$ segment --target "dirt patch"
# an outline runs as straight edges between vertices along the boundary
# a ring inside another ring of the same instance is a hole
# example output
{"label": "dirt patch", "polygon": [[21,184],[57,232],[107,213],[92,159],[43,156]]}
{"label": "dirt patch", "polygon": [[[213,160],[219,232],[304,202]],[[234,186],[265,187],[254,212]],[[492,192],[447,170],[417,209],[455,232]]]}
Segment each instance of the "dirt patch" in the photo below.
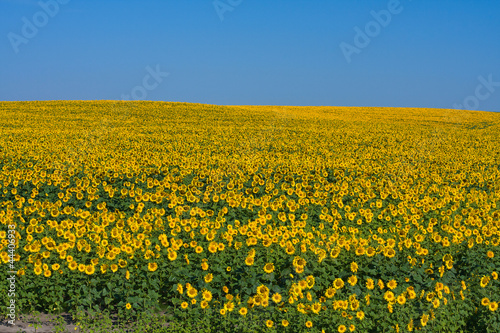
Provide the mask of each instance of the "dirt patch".
{"label": "dirt patch", "polygon": [[[4,318],[0,318],[0,332],[5,333],[11,333],[24,332],[29,333],[33,332],[40,333],[50,333],[57,332],[56,327],[58,324],[61,328],[58,332],[77,332],[81,330],[75,330],[76,325],[76,321],[73,321],[71,314],[63,313],[56,317],[56,316],[49,314],[45,314],[41,313],[38,317],[37,321],[33,315],[22,315],[14,321],[15,325],[8,324],[8,319]],[[54,321],[58,316],[61,324],[54,322]],[[35,327],[35,323],[40,325]]]}
{"label": "dirt patch", "polygon": [[[14,321],[15,325],[8,324],[8,319],[4,317],[0,317],[0,333],[44,333],[67,332],[86,332],[86,331],[77,326],[77,321],[73,319],[72,315],[68,313],[64,313],[57,315],[41,313],[37,316],[29,315],[21,315]],[[134,328],[125,329],[123,325],[119,325],[116,317],[111,316],[111,321],[113,329],[110,330],[110,332],[116,331],[120,329],[120,332],[134,332]],[[166,328],[170,325],[165,322],[162,326]]]}

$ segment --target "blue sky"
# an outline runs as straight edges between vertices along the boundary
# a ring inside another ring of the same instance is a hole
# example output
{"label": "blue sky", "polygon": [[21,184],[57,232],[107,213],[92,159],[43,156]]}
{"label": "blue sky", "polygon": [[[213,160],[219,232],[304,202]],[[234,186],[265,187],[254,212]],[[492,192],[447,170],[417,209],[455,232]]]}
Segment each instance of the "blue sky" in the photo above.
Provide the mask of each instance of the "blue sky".
{"label": "blue sky", "polygon": [[0,0],[0,100],[107,100],[136,99],[234,105],[309,105],[453,108],[500,111],[500,1],[430,0],[371,1],[269,0],[164,0],[160,1],[76,0]]}

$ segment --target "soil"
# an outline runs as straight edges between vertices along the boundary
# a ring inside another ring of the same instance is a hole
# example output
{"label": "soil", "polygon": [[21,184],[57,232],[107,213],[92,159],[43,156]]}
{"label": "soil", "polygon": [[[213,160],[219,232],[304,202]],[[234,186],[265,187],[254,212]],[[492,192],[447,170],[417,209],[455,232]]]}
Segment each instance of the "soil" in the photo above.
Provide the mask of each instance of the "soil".
{"label": "soil", "polygon": [[[38,316],[41,327],[35,329],[34,325],[35,321],[32,316],[22,315],[14,321],[15,325],[8,324],[8,319],[4,318],[0,318],[0,333],[11,333],[24,332],[29,333],[33,332],[40,333],[51,333],[55,332],[55,328],[56,324],[50,321],[55,316],[47,314],[41,314]],[[76,325],[76,321],[72,321],[72,316],[66,313],[64,313],[58,316],[62,317],[65,321],[65,327],[68,332],[77,332],[80,330],[75,330]],[[31,327],[28,325],[32,325]]]}
{"label": "soil", "polygon": [[[64,320],[64,324],[65,332],[84,332],[78,328],[75,331],[76,325],[76,321],[72,319],[71,315],[67,313],[63,313],[57,316],[42,313],[38,317],[37,321],[34,320],[34,316],[30,315],[22,315],[14,321],[15,325],[8,324],[8,319],[3,317],[0,318],[0,333],[54,333],[57,325],[60,329],[61,325],[52,321],[56,317],[62,317]],[[33,325],[36,321],[42,325],[35,329]],[[168,328],[168,323],[163,325]],[[116,320],[113,320],[113,324],[116,324]]]}

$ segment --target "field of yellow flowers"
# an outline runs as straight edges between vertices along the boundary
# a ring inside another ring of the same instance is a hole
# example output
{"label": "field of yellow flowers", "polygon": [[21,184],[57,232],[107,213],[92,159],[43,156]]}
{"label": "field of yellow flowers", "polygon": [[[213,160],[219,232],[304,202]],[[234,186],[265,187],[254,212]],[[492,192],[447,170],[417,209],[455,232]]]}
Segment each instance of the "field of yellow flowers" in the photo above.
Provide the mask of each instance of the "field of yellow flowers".
{"label": "field of yellow flowers", "polygon": [[[232,106],[158,102],[95,101],[48,101],[44,102],[0,102],[0,289],[8,290],[9,254],[13,256],[16,272],[16,304],[19,311],[72,311],[78,309],[112,310],[129,319],[142,312],[167,309],[178,332],[205,324],[217,331],[322,332],[500,332],[500,250],[500,113],[429,109],[324,107]],[[0,301],[4,315],[11,298],[2,291]]]}

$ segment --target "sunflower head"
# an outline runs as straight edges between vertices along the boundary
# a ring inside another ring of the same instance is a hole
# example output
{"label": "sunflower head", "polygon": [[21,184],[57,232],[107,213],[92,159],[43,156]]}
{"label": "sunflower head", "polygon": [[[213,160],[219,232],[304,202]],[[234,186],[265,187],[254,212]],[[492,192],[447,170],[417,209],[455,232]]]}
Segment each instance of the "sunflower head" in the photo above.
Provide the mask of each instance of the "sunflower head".
{"label": "sunflower head", "polygon": [[273,272],[275,268],[273,263],[267,263],[264,267],[264,271],[268,274]]}

